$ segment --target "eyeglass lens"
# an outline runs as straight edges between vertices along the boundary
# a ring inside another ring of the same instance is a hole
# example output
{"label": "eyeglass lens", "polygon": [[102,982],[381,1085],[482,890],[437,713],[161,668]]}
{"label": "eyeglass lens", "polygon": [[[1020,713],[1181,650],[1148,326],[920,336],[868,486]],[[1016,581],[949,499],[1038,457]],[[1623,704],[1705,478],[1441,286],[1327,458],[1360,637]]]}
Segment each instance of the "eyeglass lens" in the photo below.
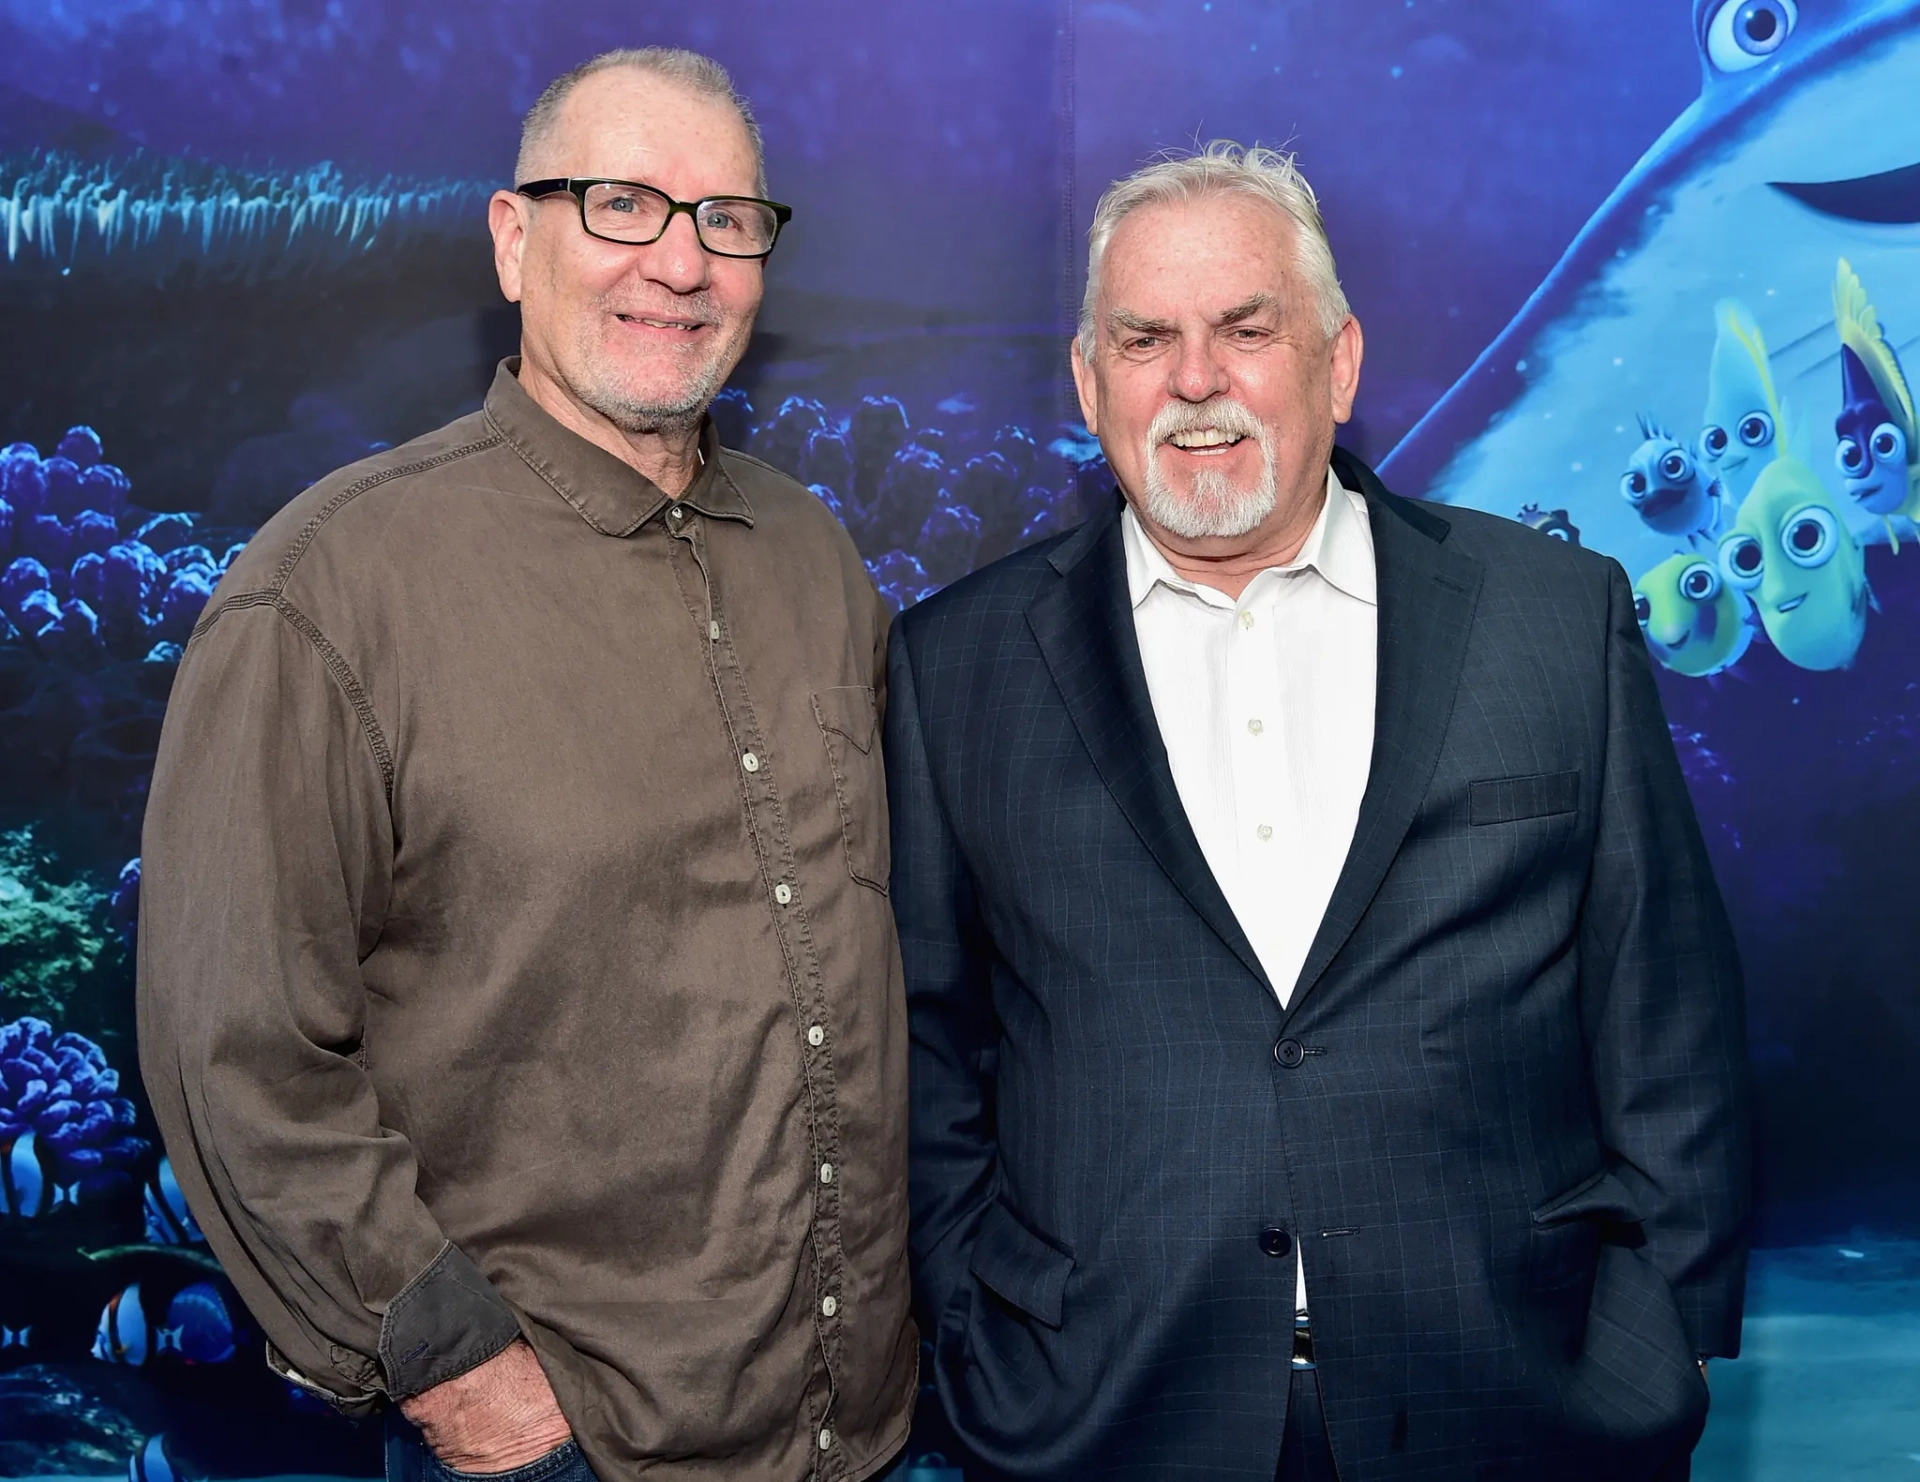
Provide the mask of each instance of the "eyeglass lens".
{"label": "eyeglass lens", "polygon": [[[584,204],[585,225],[592,234],[616,241],[642,243],[656,239],[664,231],[671,208],[665,196],[626,185],[601,183],[588,187]],[[770,251],[778,229],[778,220],[768,205],[747,199],[719,197],[698,202],[693,213],[698,238],[708,250],[725,255],[758,256]]]}

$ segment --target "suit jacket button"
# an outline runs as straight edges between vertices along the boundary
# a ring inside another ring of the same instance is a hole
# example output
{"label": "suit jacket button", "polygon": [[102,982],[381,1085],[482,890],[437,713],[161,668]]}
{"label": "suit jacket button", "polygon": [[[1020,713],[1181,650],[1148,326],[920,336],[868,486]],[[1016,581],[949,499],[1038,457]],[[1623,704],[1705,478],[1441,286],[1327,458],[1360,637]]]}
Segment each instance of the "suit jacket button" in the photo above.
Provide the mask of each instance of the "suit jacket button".
{"label": "suit jacket button", "polygon": [[1285,1068],[1297,1068],[1304,1060],[1304,1049],[1297,1040],[1288,1038],[1280,1041],[1275,1045],[1273,1053],[1276,1061]]}
{"label": "suit jacket button", "polygon": [[1291,1251],[1292,1241],[1288,1231],[1277,1226],[1264,1229],[1260,1235],[1260,1245],[1265,1254],[1271,1257],[1284,1257]]}

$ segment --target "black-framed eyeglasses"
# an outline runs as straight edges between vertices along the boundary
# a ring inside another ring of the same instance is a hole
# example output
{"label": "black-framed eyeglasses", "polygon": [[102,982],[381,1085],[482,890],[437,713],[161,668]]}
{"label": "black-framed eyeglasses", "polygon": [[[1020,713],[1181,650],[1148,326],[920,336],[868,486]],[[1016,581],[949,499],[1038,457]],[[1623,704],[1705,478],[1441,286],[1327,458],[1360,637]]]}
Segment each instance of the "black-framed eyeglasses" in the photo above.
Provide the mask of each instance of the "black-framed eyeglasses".
{"label": "black-framed eyeglasses", "polygon": [[711,196],[692,203],[679,201],[644,183],[611,179],[574,177],[530,181],[517,186],[515,192],[535,199],[567,191],[576,199],[584,231],[595,238],[630,245],[646,245],[661,239],[676,213],[685,212],[693,223],[700,245],[710,253],[729,258],[763,259],[771,253],[782,227],[792,218],[792,208],[769,200],[740,196]]}

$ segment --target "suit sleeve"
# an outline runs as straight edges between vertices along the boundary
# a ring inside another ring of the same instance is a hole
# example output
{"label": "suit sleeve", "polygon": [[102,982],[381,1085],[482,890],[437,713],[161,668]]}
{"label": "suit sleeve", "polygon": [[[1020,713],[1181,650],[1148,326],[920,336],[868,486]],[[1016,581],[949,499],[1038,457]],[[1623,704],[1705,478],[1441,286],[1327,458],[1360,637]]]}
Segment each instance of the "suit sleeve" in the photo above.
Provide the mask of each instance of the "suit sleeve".
{"label": "suit sleeve", "polygon": [[886,743],[893,867],[891,891],[901,945],[909,1015],[911,1108],[910,1191],[915,1298],[929,1334],[967,1279],[968,1252],[975,1227],[994,1195],[997,1164],[992,1089],[998,1034],[992,1003],[991,956],[969,875],[936,788],[922,729],[924,716],[903,624],[895,622],[891,638]]}
{"label": "suit sleeve", "polygon": [[374,722],[352,677],[310,622],[275,603],[228,605],[191,642],[174,687],[145,819],[137,997],[142,1072],[175,1172],[216,1255],[270,1339],[270,1363],[345,1409],[368,1405],[380,1392],[405,1398],[482,1362],[514,1340],[518,1322],[479,1269],[447,1240],[415,1191],[418,1170],[410,1143],[384,1125],[379,1099],[359,1057],[367,995],[358,966],[378,940],[393,872],[392,829]]}
{"label": "suit sleeve", "polygon": [[1731,1357],[1738,1353],[1751,1204],[1749,1096],[1742,982],[1735,944],[1671,739],[1622,569],[1609,562],[1608,726],[1597,841],[1582,921],[1582,1002],[1603,1139],[1642,1217],[1646,1253],[1670,1283],[1698,1354]]}

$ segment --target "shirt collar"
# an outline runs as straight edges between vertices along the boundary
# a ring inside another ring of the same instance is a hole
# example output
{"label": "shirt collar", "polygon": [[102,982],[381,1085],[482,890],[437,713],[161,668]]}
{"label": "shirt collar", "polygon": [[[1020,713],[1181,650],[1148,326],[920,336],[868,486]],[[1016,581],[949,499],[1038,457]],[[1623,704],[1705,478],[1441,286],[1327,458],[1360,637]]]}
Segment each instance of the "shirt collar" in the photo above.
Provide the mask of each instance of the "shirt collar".
{"label": "shirt collar", "polygon": [[[1329,466],[1322,509],[1299,553],[1291,562],[1268,570],[1291,571],[1312,568],[1337,589],[1370,605],[1377,605],[1377,578],[1371,536],[1361,499],[1343,488]],[[1199,596],[1199,585],[1180,575],[1146,533],[1129,501],[1121,517],[1131,607],[1138,608],[1158,585]]]}
{"label": "shirt collar", "polygon": [[622,537],[630,535],[672,503],[685,505],[707,516],[753,524],[752,508],[725,468],[712,419],[703,419],[698,442],[704,462],[692,485],[676,501],[631,466],[562,425],[534,400],[518,382],[519,356],[502,360],[484,403],[489,422],[522,459],[597,532]]}

